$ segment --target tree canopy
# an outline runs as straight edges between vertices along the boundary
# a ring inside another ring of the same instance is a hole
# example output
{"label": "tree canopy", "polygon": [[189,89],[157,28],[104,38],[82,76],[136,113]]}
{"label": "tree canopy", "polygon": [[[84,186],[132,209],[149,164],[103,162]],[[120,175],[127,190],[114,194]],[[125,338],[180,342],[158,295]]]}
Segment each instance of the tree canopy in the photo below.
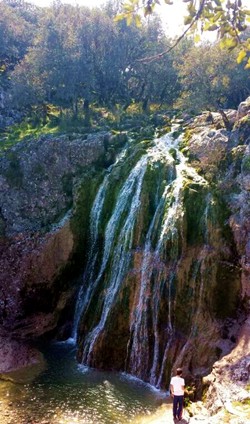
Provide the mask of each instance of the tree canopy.
{"label": "tree canopy", "polygon": [[[5,0],[0,3],[0,83],[0,113],[10,113],[14,109],[30,114],[38,110],[44,124],[49,107],[54,108],[62,114],[70,114],[75,119],[81,114],[85,115],[86,123],[90,122],[89,116],[90,110],[96,107],[124,111],[135,104],[139,105],[144,111],[148,111],[151,105],[168,109],[186,110],[196,113],[203,109],[234,108],[250,94],[249,73],[243,61],[237,64],[236,59],[242,51],[241,44],[232,49],[223,49],[219,43],[196,43],[193,37],[183,38],[177,44],[175,49],[169,49],[172,40],[164,33],[157,17],[152,15],[139,26],[132,22],[128,27],[125,20],[115,20],[118,8],[111,2],[101,9],[92,9],[64,4],[57,1],[49,8],[30,7],[29,3],[19,0]],[[161,60],[144,61],[145,57],[156,57],[161,55]],[[244,30],[244,35],[247,40],[248,32]],[[168,50],[167,54],[161,54]]]}

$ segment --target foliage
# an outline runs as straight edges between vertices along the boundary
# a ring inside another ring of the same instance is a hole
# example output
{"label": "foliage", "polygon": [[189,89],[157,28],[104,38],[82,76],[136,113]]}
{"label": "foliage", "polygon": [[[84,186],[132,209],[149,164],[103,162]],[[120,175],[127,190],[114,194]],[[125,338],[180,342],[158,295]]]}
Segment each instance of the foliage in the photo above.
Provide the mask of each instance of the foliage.
{"label": "foliage", "polygon": [[33,23],[26,20],[18,10],[14,10],[13,8],[2,2],[0,5],[0,72],[0,88],[8,83],[7,73],[23,58],[29,45],[29,41],[34,31]]}
{"label": "foliage", "polygon": [[[222,0],[200,0],[197,2],[194,0],[183,0],[184,3],[187,3],[187,15],[184,19],[184,24],[188,27],[174,44],[174,45],[161,53],[159,57],[168,52],[185,36],[188,31],[196,34],[196,40],[200,40],[199,33],[205,31],[217,31],[221,40],[221,46],[231,50],[240,44],[240,49],[237,58],[238,63],[245,61],[245,68],[250,70],[250,38],[244,40],[241,36],[247,29],[247,24],[250,20],[250,10],[247,10],[242,4],[242,0],[233,0],[225,2]],[[168,5],[173,5],[175,0],[127,0],[123,5],[123,12],[117,15],[116,20],[126,19],[128,25],[135,21],[137,25],[141,25],[142,14],[145,17],[153,13],[155,6],[163,4]]]}
{"label": "foliage", "polygon": [[236,61],[237,53],[237,49],[230,53],[218,44],[213,44],[205,43],[199,46],[192,46],[181,56],[176,60],[175,65],[177,69],[181,86],[181,97],[176,101],[176,106],[190,111],[196,113],[202,110],[217,110],[223,108],[236,108],[241,101],[247,97],[250,90],[250,80],[248,72],[244,68],[243,64],[237,65]]}
{"label": "foliage", "polygon": [[117,129],[121,129],[122,122],[127,110],[136,106],[144,113],[151,113],[152,105],[172,111],[174,106],[180,109],[199,112],[201,108],[235,107],[249,95],[249,79],[242,63],[237,67],[236,59],[242,48],[237,51],[224,50],[216,44],[196,44],[190,39],[184,39],[167,55],[162,55],[160,61],[144,61],[144,57],[157,57],[168,48],[171,42],[164,33],[157,18],[152,16],[137,27],[133,22],[129,27],[124,20],[115,22],[114,18],[120,8],[112,1],[100,10],[62,4],[58,1],[48,8],[37,8],[18,0],[3,0],[0,4],[0,41],[2,41],[0,52],[1,67],[0,78],[0,105],[1,113],[12,116],[12,109],[24,112],[31,117],[36,110],[37,124],[51,129],[52,124],[50,111],[53,107],[58,111],[53,120],[54,126],[68,125],[71,118],[75,125],[87,128],[96,125],[95,120],[101,123],[99,111],[103,108],[103,124],[113,126],[112,122],[106,121],[104,116],[114,117]]}

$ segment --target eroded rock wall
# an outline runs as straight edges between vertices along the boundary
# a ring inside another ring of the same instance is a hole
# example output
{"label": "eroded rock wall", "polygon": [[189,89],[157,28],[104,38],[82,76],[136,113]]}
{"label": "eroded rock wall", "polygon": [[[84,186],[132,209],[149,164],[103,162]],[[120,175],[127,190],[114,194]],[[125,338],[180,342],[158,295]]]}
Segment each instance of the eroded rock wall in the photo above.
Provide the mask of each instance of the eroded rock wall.
{"label": "eroded rock wall", "polygon": [[[64,323],[64,338],[70,335],[70,324],[61,318],[65,310],[72,314],[74,309],[72,305],[77,288],[79,275],[84,263],[85,248],[84,239],[87,230],[80,227],[87,224],[87,219],[74,218],[78,200],[78,191],[85,203],[83,209],[87,217],[91,204],[91,195],[88,185],[81,182],[91,177],[96,166],[100,168],[99,174],[111,160],[109,145],[113,139],[107,132],[84,137],[80,135],[50,137],[44,136],[37,140],[27,140],[18,144],[4,153],[0,158],[0,282],[0,322],[1,348],[9,352],[9,364],[3,363],[4,369],[16,368],[31,361],[34,354],[29,342],[43,335],[51,332]],[[22,343],[22,358],[11,354],[10,346]],[[76,264],[78,254],[82,256],[82,262]]]}

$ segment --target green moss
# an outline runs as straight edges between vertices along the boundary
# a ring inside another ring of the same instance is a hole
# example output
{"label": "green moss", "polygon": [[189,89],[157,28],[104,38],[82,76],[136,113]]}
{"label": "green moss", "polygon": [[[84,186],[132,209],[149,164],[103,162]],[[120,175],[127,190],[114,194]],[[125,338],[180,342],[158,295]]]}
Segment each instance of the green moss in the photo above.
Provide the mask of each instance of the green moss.
{"label": "green moss", "polygon": [[72,174],[64,174],[62,178],[62,186],[64,193],[68,196],[72,197],[73,185],[73,178]]}
{"label": "green moss", "polygon": [[14,187],[19,188],[22,186],[23,178],[23,174],[18,156],[15,152],[9,152],[7,156],[9,162],[8,167],[4,172],[4,174],[9,184],[9,185]]}
{"label": "green moss", "polygon": [[193,129],[186,129],[184,135],[182,139],[181,146],[183,148],[188,146],[189,142],[193,135],[194,131]]}
{"label": "green moss", "polygon": [[206,206],[206,196],[208,191],[206,187],[190,181],[187,181],[184,190],[184,205],[185,209],[186,229],[186,236],[188,244],[192,245],[196,244],[200,244],[204,242],[204,213]]}
{"label": "green moss", "polygon": [[250,407],[250,399],[244,399],[244,400],[240,402],[241,401],[233,401],[232,404],[234,406],[246,406]]}
{"label": "green moss", "polygon": [[234,316],[238,307],[240,298],[240,274],[238,269],[232,264],[225,262],[221,261],[218,265],[217,269],[216,278],[216,286],[211,294],[211,305],[216,318],[223,319],[230,316]]}
{"label": "green moss", "polygon": [[5,236],[5,224],[4,220],[1,215],[0,213],[0,239]]}
{"label": "green moss", "polygon": [[[174,312],[174,316],[175,328],[183,334],[188,334],[191,332],[193,316],[193,305],[194,301],[192,296],[192,292],[189,285],[185,284],[183,288],[180,289],[178,286],[179,281],[176,281],[177,291],[177,295],[175,301],[176,305],[178,305]],[[194,329],[193,329],[193,334],[199,331]],[[195,284],[198,284],[197,280]],[[185,302],[182,300],[185,299]]]}
{"label": "green moss", "polygon": [[[144,177],[142,186],[141,203],[140,214],[138,218],[138,222],[136,226],[138,230],[136,238],[136,243],[139,244],[143,243],[150,224],[165,188],[166,182],[170,181],[172,176],[173,167],[173,163],[168,163],[164,160],[160,160],[148,164]],[[157,227],[154,232],[156,238],[157,236]]]}
{"label": "green moss", "polygon": [[101,175],[96,173],[94,169],[90,169],[89,172],[84,175],[81,183],[79,187],[73,213],[73,216],[71,220],[71,228],[73,232],[76,242],[76,250],[80,263],[83,263],[87,256],[88,243],[90,220],[90,213],[93,202],[99,186],[100,182]]}
{"label": "green moss", "polygon": [[250,173],[250,156],[248,156],[244,158],[242,164],[242,171],[245,173]]}

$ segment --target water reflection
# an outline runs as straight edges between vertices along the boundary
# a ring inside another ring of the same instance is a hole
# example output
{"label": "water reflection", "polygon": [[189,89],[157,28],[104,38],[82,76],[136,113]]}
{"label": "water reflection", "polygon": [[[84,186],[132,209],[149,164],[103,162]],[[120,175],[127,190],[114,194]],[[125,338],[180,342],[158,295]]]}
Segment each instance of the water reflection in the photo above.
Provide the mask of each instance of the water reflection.
{"label": "water reflection", "polygon": [[44,352],[49,366],[35,380],[25,383],[4,381],[0,381],[0,410],[1,424],[123,424],[134,423],[139,416],[146,416],[154,412],[164,395],[138,380],[130,378],[124,374],[101,372],[80,366],[75,362],[75,346],[65,343],[52,345]]}

